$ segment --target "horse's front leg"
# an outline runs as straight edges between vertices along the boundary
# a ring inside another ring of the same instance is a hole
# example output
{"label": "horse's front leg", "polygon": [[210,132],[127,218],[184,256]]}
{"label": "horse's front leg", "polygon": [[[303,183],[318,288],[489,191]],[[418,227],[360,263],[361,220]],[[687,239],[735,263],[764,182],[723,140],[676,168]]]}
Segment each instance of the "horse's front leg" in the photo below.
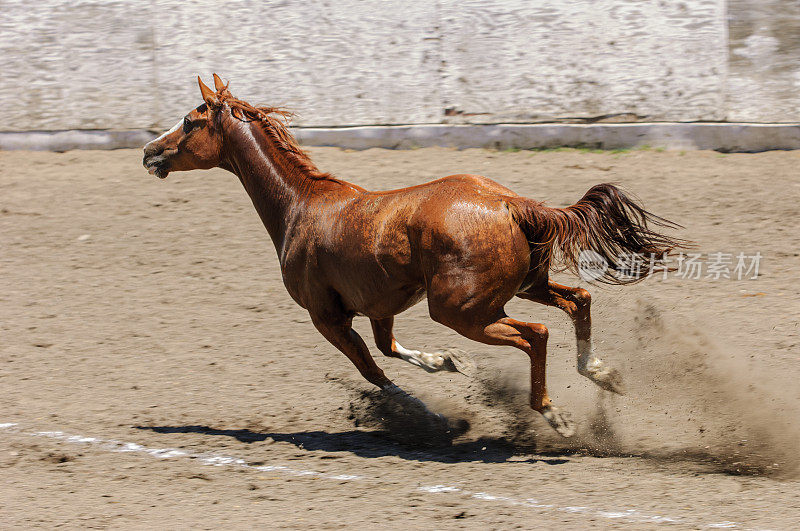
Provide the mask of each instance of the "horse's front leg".
{"label": "horse's front leg", "polygon": [[446,420],[443,416],[433,413],[418,399],[410,395],[392,382],[376,364],[362,338],[352,327],[352,318],[341,315],[333,315],[327,314],[311,314],[313,324],[328,341],[347,356],[352,361],[363,377],[373,384],[381,388],[384,392],[406,404],[410,404],[429,415],[439,423],[446,424]]}
{"label": "horse's front leg", "polygon": [[317,329],[330,343],[347,356],[366,380],[382,389],[388,389],[395,387],[393,383],[376,364],[362,338],[352,327],[352,317],[327,313],[310,313],[312,321]]}
{"label": "horse's front leg", "polygon": [[383,319],[370,319],[376,344],[381,352],[386,356],[401,359],[430,373],[443,371],[452,372],[459,372],[463,374],[471,374],[474,369],[474,365],[464,352],[457,349],[449,349],[440,352],[428,353],[416,350],[410,350],[405,348],[397,342],[393,334],[393,316]]}

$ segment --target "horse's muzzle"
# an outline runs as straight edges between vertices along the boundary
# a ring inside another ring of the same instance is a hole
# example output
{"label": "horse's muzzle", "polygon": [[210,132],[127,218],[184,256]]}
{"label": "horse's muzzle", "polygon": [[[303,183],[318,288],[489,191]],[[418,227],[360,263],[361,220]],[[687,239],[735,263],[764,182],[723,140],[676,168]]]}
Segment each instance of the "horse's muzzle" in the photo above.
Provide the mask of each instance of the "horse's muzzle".
{"label": "horse's muzzle", "polygon": [[166,178],[169,172],[167,164],[163,159],[149,160],[145,159],[143,163],[149,174],[154,175],[161,179]]}
{"label": "horse's muzzle", "polygon": [[168,165],[163,149],[153,147],[148,144],[144,149],[143,165],[151,175],[154,175],[161,179],[166,178],[169,172]]}

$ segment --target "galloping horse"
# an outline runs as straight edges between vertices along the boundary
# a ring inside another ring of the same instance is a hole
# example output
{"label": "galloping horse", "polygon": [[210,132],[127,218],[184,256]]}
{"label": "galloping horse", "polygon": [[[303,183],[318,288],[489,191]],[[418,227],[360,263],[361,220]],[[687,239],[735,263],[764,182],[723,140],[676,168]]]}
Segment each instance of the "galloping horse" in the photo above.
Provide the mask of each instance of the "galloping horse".
{"label": "galloping horse", "polygon": [[351,326],[355,315],[369,317],[377,346],[384,355],[405,360],[428,371],[462,371],[468,362],[455,352],[429,353],[406,349],[395,340],[392,330],[394,317],[427,296],[430,318],[479,343],[516,346],[531,358],[530,406],[565,438],[575,433],[571,419],[551,402],[545,386],[545,366],[548,331],[544,324],[524,322],[508,316],[503,307],[514,296],[563,309],[572,319],[577,337],[577,371],[608,391],[623,393],[620,374],[595,355],[591,344],[590,295],[585,289],[563,286],[548,280],[548,270],[559,266],[577,272],[581,251],[592,251],[609,265],[599,280],[616,284],[635,282],[650,274],[660,261],[644,261],[630,276],[622,276],[625,253],[661,258],[684,242],[650,230],[649,225],[674,228],[678,225],[650,213],[610,183],[594,186],[573,206],[557,209],[521,196],[483,176],[458,174],[399,190],[372,192],[318,170],[287,129],[289,113],[278,108],[253,106],[234,97],[220,78],[214,73],[215,91],[198,81],[204,103],[188,113],[177,125],[144,147],[144,167],[163,180],[170,172],[220,167],[237,175],[250,197],[276,247],[285,286],[293,299],[308,311],[316,329],[351,360],[366,380],[388,392],[402,393],[375,363],[365,342]]}

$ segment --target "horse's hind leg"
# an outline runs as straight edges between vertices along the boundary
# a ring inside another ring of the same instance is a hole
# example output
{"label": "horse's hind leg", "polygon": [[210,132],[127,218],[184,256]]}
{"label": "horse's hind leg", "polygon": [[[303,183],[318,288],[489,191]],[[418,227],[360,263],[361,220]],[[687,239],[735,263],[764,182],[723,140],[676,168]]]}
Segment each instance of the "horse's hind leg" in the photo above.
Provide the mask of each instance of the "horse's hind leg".
{"label": "horse's hind leg", "polygon": [[462,353],[454,348],[444,352],[428,353],[415,350],[408,350],[397,342],[392,332],[394,317],[382,319],[370,319],[376,344],[381,352],[387,356],[401,359],[432,373],[441,371],[469,373],[474,367],[468,358]]}
{"label": "horse's hind leg", "polygon": [[591,296],[585,289],[565,286],[549,281],[547,285],[537,286],[517,295],[520,297],[560,308],[569,315],[574,325],[577,342],[577,369],[580,374],[587,377],[603,389],[620,394],[624,394],[624,388],[620,374],[614,369],[609,366],[594,354],[591,338],[591,316],[590,312]]}
{"label": "horse's hind leg", "polygon": [[431,308],[431,318],[453,329],[464,336],[476,341],[492,345],[507,345],[516,347],[528,354],[531,364],[530,406],[541,414],[558,433],[567,438],[574,434],[574,426],[568,416],[553,405],[546,390],[546,347],[548,336],[548,329],[543,324],[522,322],[508,317],[500,310],[500,315],[495,319],[487,323],[479,319],[471,312],[460,313],[444,311],[433,304]]}

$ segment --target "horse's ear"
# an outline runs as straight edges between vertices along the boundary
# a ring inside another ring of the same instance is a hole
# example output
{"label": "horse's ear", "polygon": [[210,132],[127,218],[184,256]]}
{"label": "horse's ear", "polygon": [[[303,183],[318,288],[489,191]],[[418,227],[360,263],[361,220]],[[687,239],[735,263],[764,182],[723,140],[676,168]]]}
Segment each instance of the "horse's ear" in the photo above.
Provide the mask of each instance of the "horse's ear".
{"label": "horse's ear", "polygon": [[201,93],[204,100],[210,107],[219,107],[219,101],[216,96],[215,92],[204,84],[200,78],[200,76],[197,78]]}
{"label": "horse's ear", "polygon": [[215,87],[216,91],[219,92],[227,88],[227,84],[224,84],[221,78],[215,73],[213,75]]}

